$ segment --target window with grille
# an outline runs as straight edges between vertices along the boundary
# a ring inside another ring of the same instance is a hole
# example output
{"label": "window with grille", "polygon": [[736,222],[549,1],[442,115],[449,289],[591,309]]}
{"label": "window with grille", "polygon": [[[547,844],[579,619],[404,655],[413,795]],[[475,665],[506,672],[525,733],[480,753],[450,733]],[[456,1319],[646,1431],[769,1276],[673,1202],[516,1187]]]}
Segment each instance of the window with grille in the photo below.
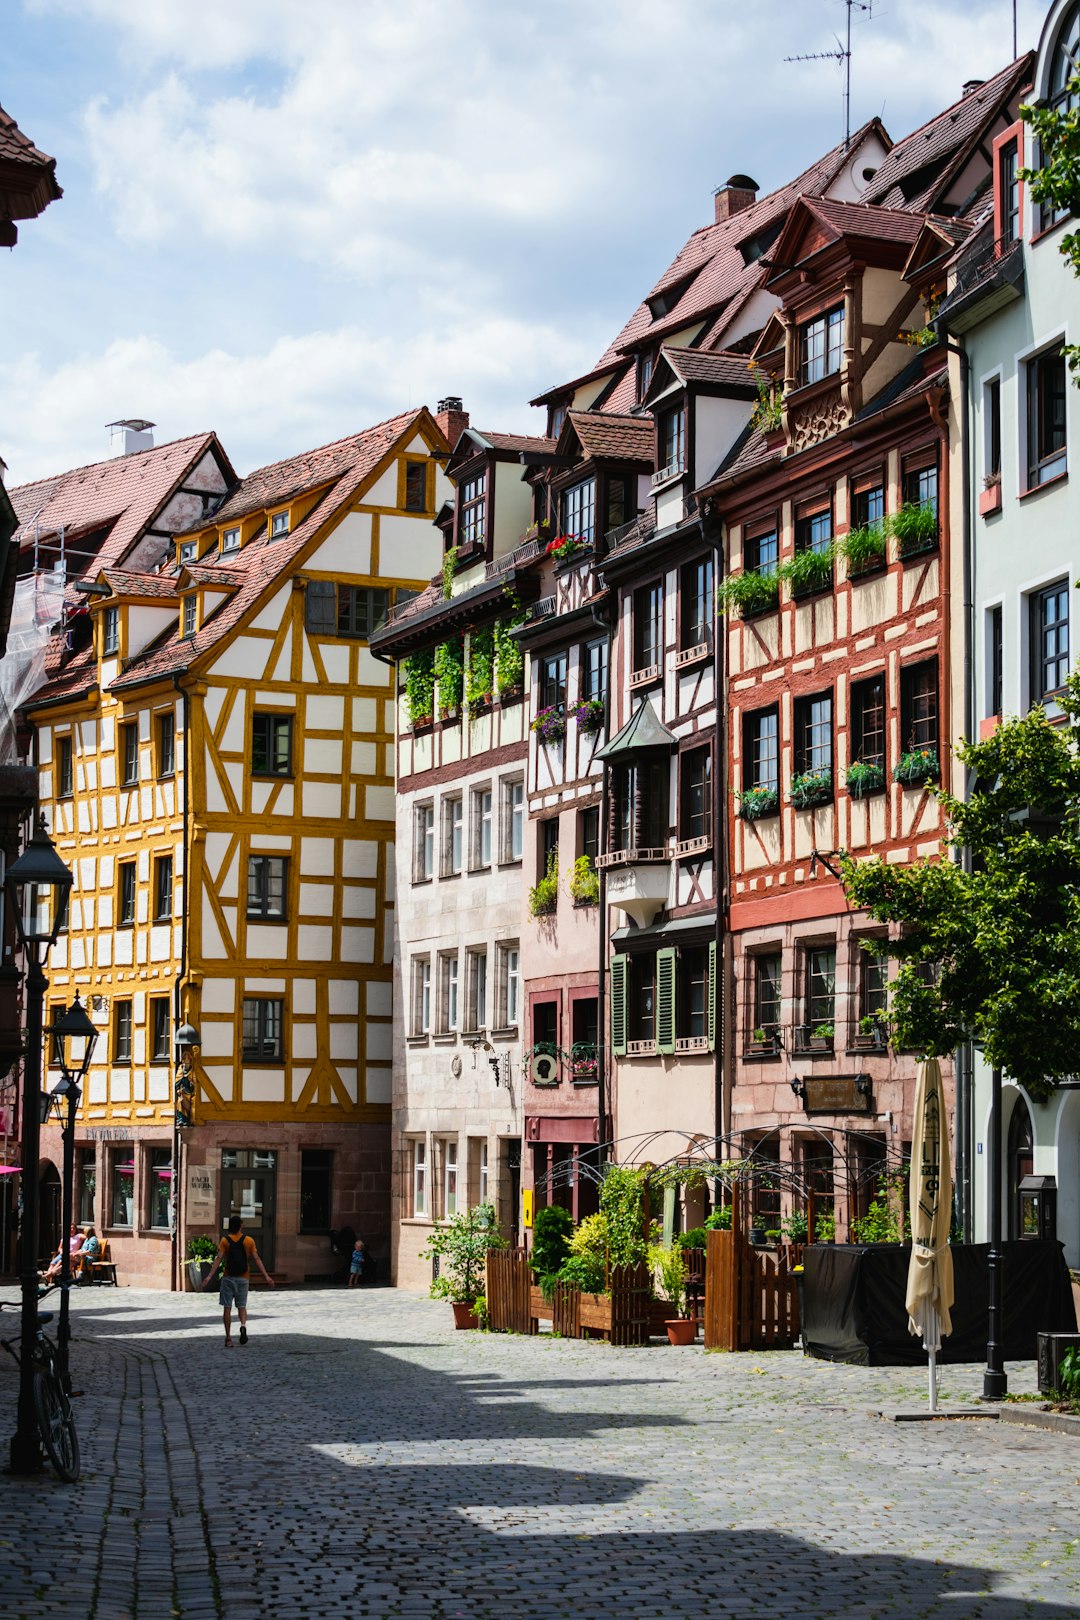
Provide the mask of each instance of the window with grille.
{"label": "window with grille", "polygon": [[1059,342],[1026,365],[1027,410],[1028,488],[1035,488],[1064,473],[1067,465],[1066,410],[1066,362]]}
{"label": "window with grille", "polygon": [[539,709],[557,708],[561,710],[565,707],[567,670],[567,656],[565,652],[543,657],[540,661],[539,696]]}
{"label": "window with grille", "polygon": [[713,572],[713,558],[709,556],[685,565],[681,572],[680,587],[681,622],[680,627],[680,649],[687,649],[705,644],[711,639],[714,605]]}
{"label": "window with grille", "polygon": [[193,592],[183,597],[182,612],[182,637],[188,640],[195,635],[197,628],[198,602],[197,594]]}
{"label": "window with grille", "polygon": [[289,513],[285,511],[274,514],[271,520],[271,538],[276,539],[284,536],[289,533],[290,524]]}
{"label": "window with grille", "polygon": [[118,910],[117,921],[120,926],[132,926],[136,919],[136,863],[132,861],[119,862],[118,875]]}
{"label": "window with grille", "polygon": [[778,736],[779,714],[777,707],[751,712],[743,717],[743,778],[746,786],[776,791],[779,785],[778,766]]}
{"label": "window with grille", "polygon": [[633,601],[633,667],[636,671],[658,666],[661,658],[662,636],[663,589],[659,582],[635,591]]}
{"label": "window with grille", "polygon": [[578,827],[579,831],[578,844],[579,854],[588,857],[594,866],[599,854],[600,832],[600,806],[594,805],[581,810],[578,817]]}
{"label": "window with grille", "polygon": [[458,1209],[458,1144],[456,1139],[449,1139],[444,1144],[444,1217],[450,1217],[456,1214]]}
{"label": "window with grille", "polygon": [[829,692],[796,700],[794,711],[795,734],[794,739],[795,769],[797,773],[831,770],[833,761],[832,723],[833,705],[832,694]]}
{"label": "window with grille", "polygon": [[464,549],[483,546],[486,536],[487,475],[485,471],[461,483],[459,494],[460,509],[459,528],[459,544]]}
{"label": "window with grille", "polygon": [[883,769],[885,765],[886,743],[885,676],[881,674],[851,685],[851,701],[852,761],[875,765]]}
{"label": "window with grille", "polygon": [[242,1055],[245,1061],[282,1061],[284,1054],[284,1003],[282,999],[266,997],[244,997],[242,1011]]}
{"label": "window with grille", "polygon": [[293,773],[292,754],[293,716],[255,711],[252,720],[252,771],[254,775],[290,777]]}
{"label": "window with grille", "polygon": [[239,527],[230,527],[223,530],[221,541],[221,548],[222,554],[240,549],[241,532]]}
{"label": "window with grille", "polygon": [[707,945],[682,947],[678,953],[676,972],[676,1034],[679,1039],[701,1041],[707,1037],[708,1028],[709,956]]}
{"label": "window with grille", "polygon": [[587,545],[592,545],[594,538],[595,508],[595,480],[590,478],[562,492],[560,499],[560,524],[562,535],[570,536]]}
{"label": "window with grille", "polygon": [[844,308],[840,306],[801,326],[799,330],[799,385],[814,383],[841,370],[843,363],[845,324]]}
{"label": "window with grille", "polygon": [[281,921],[285,920],[288,871],[288,858],[282,856],[251,853],[248,858],[247,880],[247,914],[250,919]]}
{"label": "window with grille", "polygon": [[613,767],[612,776],[612,848],[617,851],[660,848],[665,844],[668,832],[669,770],[668,760]]}
{"label": "window with grille", "polygon": [[1065,687],[1069,669],[1069,586],[1067,581],[1062,581],[1036,593],[1030,599],[1030,640],[1032,653],[1031,702],[1037,703],[1059,695]]}
{"label": "window with grille", "polygon": [[130,1146],[121,1149],[113,1149],[111,1156],[111,1183],[109,1205],[111,1226],[132,1228],[134,1220],[134,1166],[133,1151]]}
{"label": "window with grille", "polygon": [[936,660],[901,668],[901,714],[902,744],[904,750],[936,749],[938,742],[938,677]]}
{"label": "window with grille", "polygon": [[118,653],[120,642],[120,611],[118,607],[112,607],[105,610],[103,620],[102,649],[106,655]]}
{"label": "window with grille", "polygon": [[173,914],[173,858],[170,854],[156,857],[154,867],[154,921],[170,921]]}

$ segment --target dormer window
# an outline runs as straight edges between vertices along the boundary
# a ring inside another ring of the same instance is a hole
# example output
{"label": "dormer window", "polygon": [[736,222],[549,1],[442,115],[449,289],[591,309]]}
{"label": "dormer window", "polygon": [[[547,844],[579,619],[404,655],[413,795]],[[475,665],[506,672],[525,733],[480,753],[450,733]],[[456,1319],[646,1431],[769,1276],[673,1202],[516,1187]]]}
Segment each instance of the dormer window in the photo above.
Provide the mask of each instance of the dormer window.
{"label": "dormer window", "polygon": [[182,610],[182,634],[184,638],[190,638],[195,635],[197,627],[197,598],[194,593],[184,598]]}
{"label": "dormer window", "polygon": [[684,412],[681,405],[661,412],[657,417],[659,465],[661,475],[672,476],[685,470]]}
{"label": "dormer window", "polygon": [[651,350],[643,352],[638,356],[637,397],[639,404],[644,398],[650,385],[655,365],[655,351]]}
{"label": "dormer window", "polygon": [[118,607],[111,607],[106,609],[103,616],[102,649],[104,655],[113,655],[118,654],[120,645],[120,611]]}
{"label": "dormer window", "polygon": [[566,418],[567,410],[564,404],[549,406],[548,425],[548,437],[555,439],[559,437]]}
{"label": "dormer window", "polygon": [[465,550],[483,546],[486,539],[486,519],[487,475],[485,471],[465,481],[460,488],[460,514],[459,545]]}
{"label": "dormer window", "polygon": [[840,372],[843,362],[845,327],[844,308],[840,306],[803,325],[800,329],[799,378],[800,386],[817,382],[826,377]]}
{"label": "dormer window", "polygon": [[271,519],[271,539],[283,537],[289,533],[289,513],[285,511],[274,514]]}
{"label": "dormer window", "polygon": [[190,540],[181,542],[179,550],[179,560],[182,565],[197,560],[198,556],[198,540]]}
{"label": "dormer window", "polygon": [[231,552],[240,549],[241,533],[239,526],[226,528],[222,533],[221,542],[221,553]]}
{"label": "dormer window", "polygon": [[592,546],[594,538],[595,494],[595,480],[590,478],[564,491],[561,496],[561,528],[563,535],[573,538],[583,545]]}

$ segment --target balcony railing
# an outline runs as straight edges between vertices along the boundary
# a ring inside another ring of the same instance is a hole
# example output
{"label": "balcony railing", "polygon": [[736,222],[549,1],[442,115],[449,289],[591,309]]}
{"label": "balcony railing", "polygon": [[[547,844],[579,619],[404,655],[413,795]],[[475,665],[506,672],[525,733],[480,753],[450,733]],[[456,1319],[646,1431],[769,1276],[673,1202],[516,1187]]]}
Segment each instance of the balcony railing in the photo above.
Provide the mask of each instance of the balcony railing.
{"label": "balcony railing", "polygon": [[605,547],[608,552],[646,542],[656,530],[655,518],[650,514],[643,514],[629,522],[608,531],[605,535]]}
{"label": "balcony railing", "polygon": [[630,847],[626,849],[606,852],[596,858],[597,869],[606,869],[619,866],[664,862],[670,859],[670,849],[666,844],[661,846]]}

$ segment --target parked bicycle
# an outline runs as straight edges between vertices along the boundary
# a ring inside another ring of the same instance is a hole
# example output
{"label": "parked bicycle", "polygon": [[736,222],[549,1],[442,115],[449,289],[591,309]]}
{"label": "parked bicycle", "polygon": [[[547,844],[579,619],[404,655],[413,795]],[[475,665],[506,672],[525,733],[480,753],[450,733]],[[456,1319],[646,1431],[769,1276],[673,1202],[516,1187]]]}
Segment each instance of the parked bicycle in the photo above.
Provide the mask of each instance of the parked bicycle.
{"label": "parked bicycle", "polygon": [[[59,1369],[57,1344],[44,1330],[53,1319],[53,1311],[38,1311],[33,1357],[33,1391],[36,1420],[42,1442],[54,1469],[62,1480],[73,1483],[79,1478],[81,1464],[79,1444],[70,1402],[70,1392]],[[20,1364],[21,1335],[0,1340],[0,1344]],[[0,1301],[0,1310],[20,1311],[20,1303]]]}

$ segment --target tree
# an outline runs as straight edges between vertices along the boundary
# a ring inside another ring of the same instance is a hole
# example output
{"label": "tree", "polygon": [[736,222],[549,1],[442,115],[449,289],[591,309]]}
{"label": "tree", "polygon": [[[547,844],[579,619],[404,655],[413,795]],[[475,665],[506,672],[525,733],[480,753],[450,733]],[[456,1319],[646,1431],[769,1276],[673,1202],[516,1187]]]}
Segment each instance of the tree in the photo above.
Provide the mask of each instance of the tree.
{"label": "tree", "polygon": [[[1055,107],[1021,106],[1021,117],[1029,126],[1036,141],[1041,162],[1038,168],[1020,170],[1019,178],[1027,184],[1035,202],[1080,215],[1080,74],[1069,82],[1069,96],[1066,102]],[[1063,236],[1058,247],[1075,274],[1080,277],[1080,232],[1073,231]],[[1064,352],[1070,369],[1080,385],[1080,345],[1065,345]]]}
{"label": "tree", "polygon": [[901,937],[880,948],[901,963],[892,988],[890,1015],[899,1044],[943,1056],[969,1037],[982,1046],[988,1063],[1012,1076],[1037,1100],[1044,1100],[1056,1082],[1080,1071],[1080,686],[1074,673],[1064,703],[1069,723],[1052,725],[1041,708],[1003,724],[990,739],[957,750],[974,777],[974,792],[966,804],[938,789],[948,823],[947,851],[969,859],[920,860],[906,867],[842,857],[842,876],[849,901],[879,921],[901,924]]}

